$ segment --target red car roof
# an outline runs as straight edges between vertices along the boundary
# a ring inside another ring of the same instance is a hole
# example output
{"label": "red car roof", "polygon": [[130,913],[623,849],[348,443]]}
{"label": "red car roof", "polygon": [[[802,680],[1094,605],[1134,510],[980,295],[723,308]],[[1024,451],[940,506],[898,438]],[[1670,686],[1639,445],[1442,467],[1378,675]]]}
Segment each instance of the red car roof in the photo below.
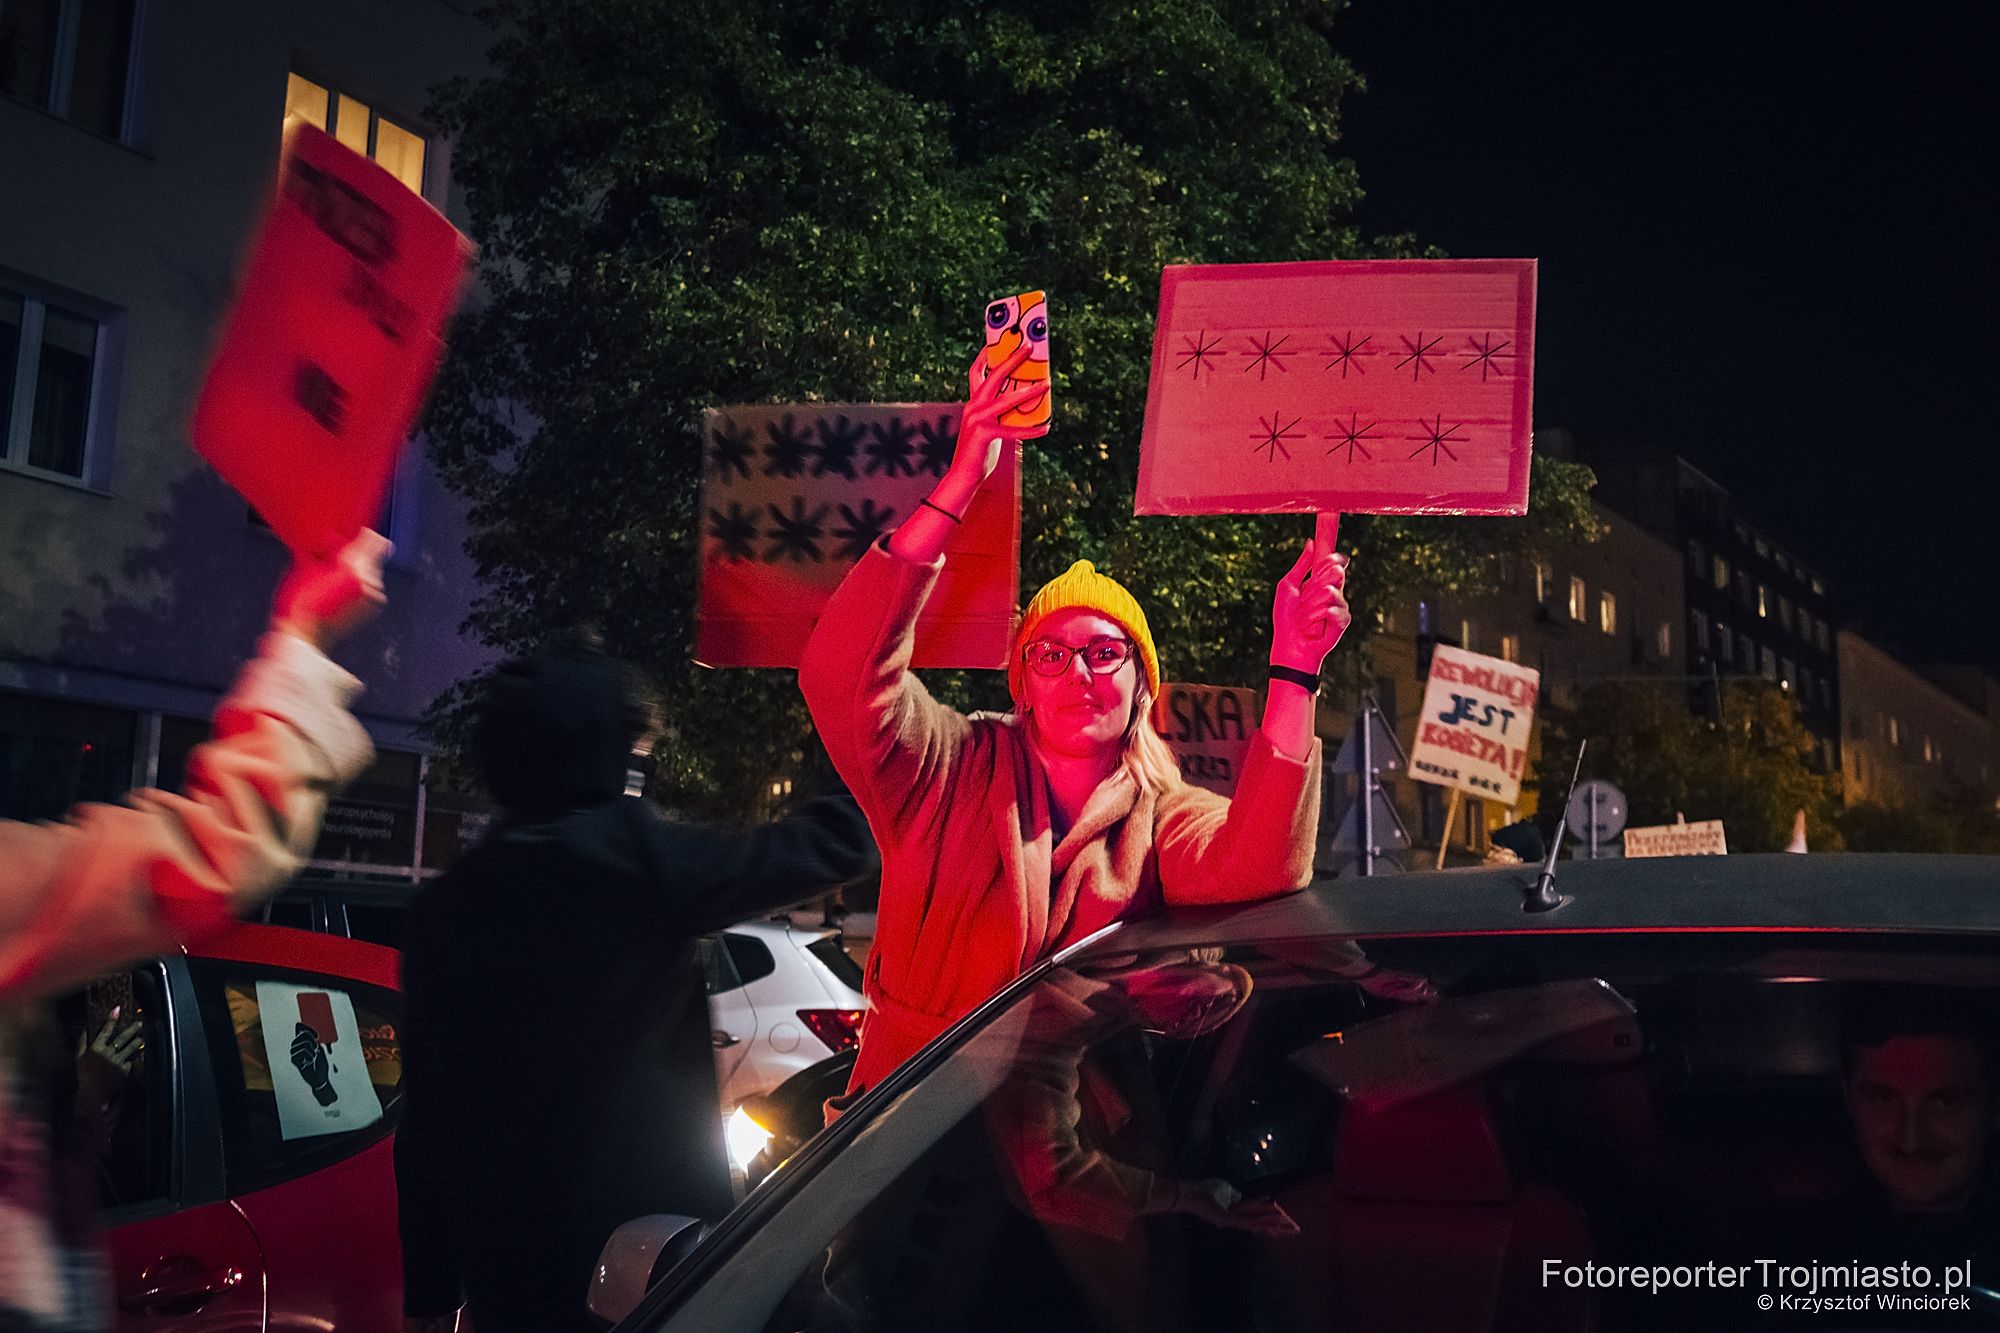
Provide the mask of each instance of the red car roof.
{"label": "red car roof", "polygon": [[186,948],[187,956],[268,965],[335,975],[370,984],[400,990],[400,951],[362,941],[300,929],[244,923],[223,934]]}

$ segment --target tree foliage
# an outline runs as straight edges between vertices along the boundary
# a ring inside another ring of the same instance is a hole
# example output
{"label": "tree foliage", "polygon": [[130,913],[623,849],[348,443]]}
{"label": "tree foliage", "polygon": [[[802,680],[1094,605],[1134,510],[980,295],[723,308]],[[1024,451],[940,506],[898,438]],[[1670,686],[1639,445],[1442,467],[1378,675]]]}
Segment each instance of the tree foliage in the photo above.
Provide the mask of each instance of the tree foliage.
{"label": "tree foliage", "polygon": [[1679,684],[1609,683],[1585,690],[1572,708],[1544,704],[1539,779],[1551,832],[1576,759],[1578,743],[1587,739],[1583,776],[1610,780],[1626,794],[1630,827],[1721,818],[1731,852],[1783,851],[1789,844],[1797,811],[1806,811],[1808,844],[1815,851],[1840,851],[1844,845],[1837,806],[1839,778],[1815,771],[1811,761],[1817,739],[1804,725],[1796,699],[1762,680],[1725,680],[1721,721],[1715,724],[1690,712]]}
{"label": "tree foliage", "polygon": [[[1077,558],[1098,559],[1147,601],[1170,676],[1251,681],[1261,676],[1270,588],[1307,529],[1300,518],[1132,519],[1131,506],[1159,274],[1165,263],[1294,260],[1412,254],[1407,236],[1363,241],[1347,218],[1359,195],[1354,166],[1337,153],[1341,100],[1363,82],[1329,42],[1339,0],[1068,0],[941,0],[518,0],[498,7],[490,77],[443,87],[432,112],[449,133],[480,249],[483,304],[460,320],[426,423],[440,471],[472,504],[472,551],[485,589],[471,623],[486,643],[517,652],[593,623],[608,651],[648,667],[663,680],[672,735],[661,785],[670,800],[715,814],[747,814],[811,762],[810,725],[787,672],[710,672],[690,665],[702,408],[741,402],[949,400],[960,396],[982,306],[992,295],[1038,287],[1052,293],[1054,432],[1025,453],[1022,582],[1030,590]],[[1416,584],[1481,591],[1493,550],[1543,548],[1591,535],[1587,470],[1537,460],[1535,511],[1522,521],[1347,519],[1342,542],[1356,553],[1355,596],[1363,616]],[[935,686],[957,701],[1005,702],[991,673],[942,673]],[[448,741],[476,682],[439,703],[439,730]]]}

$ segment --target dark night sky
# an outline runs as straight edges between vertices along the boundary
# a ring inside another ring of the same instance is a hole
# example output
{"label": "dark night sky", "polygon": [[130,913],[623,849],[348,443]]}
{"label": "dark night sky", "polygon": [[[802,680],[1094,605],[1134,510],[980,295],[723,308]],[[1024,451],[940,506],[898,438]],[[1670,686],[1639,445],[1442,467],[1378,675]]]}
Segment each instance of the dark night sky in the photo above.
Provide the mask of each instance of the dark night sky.
{"label": "dark night sky", "polygon": [[1369,78],[1369,92],[1348,101],[1345,141],[1368,195],[1358,218],[1367,235],[1410,230],[1456,257],[1529,256],[1539,258],[1536,425],[1571,427],[1583,448],[1624,444],[1672,447],[1730,490],[1739,512],[1828,577],[1843,615],[1908,661],[1976,660],[2000,675],[2000,521],[1996,521],[1995,391],[2000,379],[1994,212],[1999,34],[1992,5],[1720,3],[1357,0],[1336,24],[1335,45]]}

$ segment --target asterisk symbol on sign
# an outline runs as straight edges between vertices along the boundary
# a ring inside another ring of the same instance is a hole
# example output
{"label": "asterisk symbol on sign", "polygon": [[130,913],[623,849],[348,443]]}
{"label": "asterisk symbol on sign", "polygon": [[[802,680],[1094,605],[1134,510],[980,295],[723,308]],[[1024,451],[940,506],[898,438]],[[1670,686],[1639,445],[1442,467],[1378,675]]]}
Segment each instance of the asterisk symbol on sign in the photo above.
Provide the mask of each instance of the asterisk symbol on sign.
{"label": "asterisk symbol on sign", "polygon": [[774,504],[766,506],[777,524],[767,535],[772,539],[765,558],[768,563],[775,563],[781,558],[788,556],[796,563],[802,563],[808,558],[818,563],[823,559],[818,543],[824,535],[823,522],[831,506],[822,504],[808,516],[803,497],[794,497],[790,516]]}
{"label": "asterisk symbol on sign", "polygon": [[1372,339],[1372,335],[1365,335],[1357,342],[1349,329],[1344,340],[1335,334],[1332,338],[1334,358],[1324,367],[1331,371],[1337,364],[1341,371],[1342,379],[1346,378],[1350,365],[1356,373],[1365,374],[1365,367],[1356,357],[1374,354],[1362,350]]}
{"label": "asterisk symbol on sign", "polygon": [[754,511],[745,511],[739,502],[730,501],[727,514],[714,508],[709,509],[709,536],[715,540],[719,548],[711,557],[720,556],[733,561],[750,561],[755,559],[756,554],[752,544],[759,534]]}
{"label": "asterisk symbol on sign", "polygon": [[1417,334],[1415,343],[1407,336],[1401,336],[1401,340],[1410,354],[1396,364],[1397,370],[1407,365],[1413,365],[1413,380],[1419,378],[1424,369],[1435,373],[1435,367],[1429,364],[1432,348],[1442,341],[1442,335],[1426,341],[1421,331]]}
{"label": "asterisk symbol on sign", "polygon": [[852,423],[843,413],[832,420],[821,419],[817,422],[818,444],[812,471],[813,477],[820,477],[830,472],[839,474],[849,480],[856,480],[855,454],[866,431],[861,425]]}
{"label": "asterisk symbol on sign", "polygon": [[808,459],[814,451],[810,438],[810,431],[795,429],[793,414],[787,412],[780,423],[767,424],[766,431],[771,441],[764,451],[769,461],[764,470],[765,476],[798,477],[805,472]]}
{"label": "asterisk symbol on sign", "polygon": [[1192,336],[1182,335],[1187,350],[1181,355],[1176,369],[1193,367],[1192,377],[1197,380],[1204,368],[1213,373],[1213,366],[1208,362],[1221,339],[1207,340],[1205,329]]}
{"label": "asterisk symbol on sign", "polygon": [[880,472],[887,477],[915,475],[909,458],[913,452],[912,438],[915,433],[914,428],[903,424],[899,416],[892,416],[886,425],[879,423],[870,424],[869,430],[874,439],[864,447],[870,459],[864,469],[865,475],[873,476]]}
{"label": "asterisk symbol on sign", "polygon": [[917,469],[940,478],[944,476],[956,447],[957,429],[957,417],[943,414],[934,421],[928,420],[919,422],[918,431],[921,438],[919,447],[920,462]]}
{"label": "asterisk symbol on sign", "polygon": [[838,505],[841,516],[846,520],[848,527],[834,529],[834,535],[842,539],[842,544],[837,556],[844,559],[860,559],[880,537],[897,512],[892,508],[877,510],[873,498],[864,498],[858,512],[843,504]]}
{"label": "asterisk symbol on sign", "polygon": [[1283,373],[1288,369],[1278,357],[1297,354],[1280,350],[1289,339],[1289,335],[1282,335],[1273,342],[1271,334],[1268,330],[1261,340],[1251,338],[1253,351],[1241,354],[1252,357],[1251,364],[1244,368],[1245,373],[1252,369],[1257,369],[1260,381],[1264,379],[1268,368],[1275,367]]}
{"label": "asterisk symbol on sign", "polygon": [[1417,422],[1425,434],[1408,436],[1404,438],[1421,441],[1408,457],[1413,459],[1427,450],[1431,450],[1433,467],[1438,464],[1438,455],[1440,451],[1454,461],[1458,461],[1458,456],[1450,447],[1451,442],[1464,443],[1465,439],[1455,434],[1463,423],[1456,423],[1450,428],[1443,428],[1441,414],[1431,423]]}
{"label": "asterisk symbol on sign", "polygon": [[1380,435],[1368,433],[1372,427],[1380,423],[1372,421],[1365,424],[1358,423],[1358,413],[1354,413],[1347,424],[1335,423],[1339,430],[1324,437],[1336,442],[1326,451],[1330,454],[1344,448],[1348,450],[1347,462],[1352,464],[1356,450],[1372,461],[1372,454],[1362,441],[1384,438]]}
{"label": "asterisk symbol on sign", "polygon": [[1304,433],[1293,429],[1299,424],[1300,418],[1295,418],[1281,426],[1278,413],[1274,413],[1269,420],[1259,419],[1260,430],[1251,434],[1251,438],[1259,442],[1253,446],[1253,451],[1266,453],[1267,461],[1274,462],[1280,452],[1288,461],[1290,457],[1289,449],[1281,442],[1286,439],[1302,438]]}
{"label": "asterisk symbol on sign", "polygon": [[709,462],[712,469],[717,475],[726,478],[733,467],[745,479],[749,478],[751,462],[757,452],[748,429],[739,430],[729,418],[721,418],[712,433]]}
{"label": "asterisk symbol on sign", "polygon": [[1493,334],[1483,335],[1484,343],[1474,338],[1468,338],[1469,345],[1473,350],[1465,355],[1469,358],[1461,370],[1470,370],[1476,363],[1481,369],[1482,383],[1487,379],[1489,368],[1494,375],[1504,377],[1505,369],[1497,365],[1494,358],[1504,356],[1511,358],[1513,354],[1503,350],[1512,345],[1510,340],[1494,344]]}

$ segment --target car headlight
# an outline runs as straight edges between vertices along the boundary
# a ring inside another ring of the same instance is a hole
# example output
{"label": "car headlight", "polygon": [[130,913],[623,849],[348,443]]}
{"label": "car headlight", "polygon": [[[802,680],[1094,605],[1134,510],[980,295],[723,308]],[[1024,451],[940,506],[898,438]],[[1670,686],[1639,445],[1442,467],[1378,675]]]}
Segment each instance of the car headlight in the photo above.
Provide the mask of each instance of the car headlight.
{"label": "car headlight", "polygon": [[725,1137],[730,1160],[738,1171],[747,1171],[751,1162],[773,1137],[772,1133],[756,1122],[744,1108],[739,1106],[729,1117],[725,1125]]}

